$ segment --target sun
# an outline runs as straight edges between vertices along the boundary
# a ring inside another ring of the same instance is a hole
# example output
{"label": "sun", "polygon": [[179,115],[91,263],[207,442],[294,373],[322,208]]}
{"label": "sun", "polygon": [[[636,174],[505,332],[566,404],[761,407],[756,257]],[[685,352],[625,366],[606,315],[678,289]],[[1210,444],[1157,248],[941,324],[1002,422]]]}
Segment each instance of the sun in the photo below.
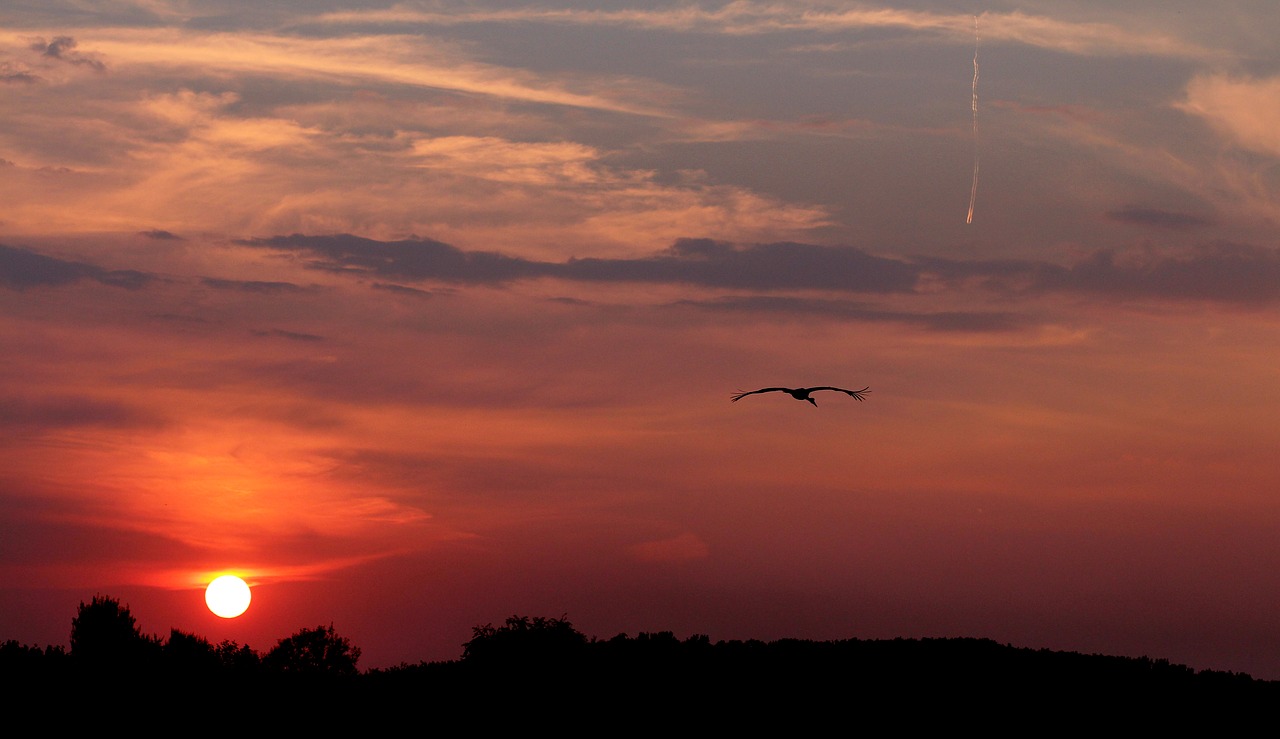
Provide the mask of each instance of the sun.
{"label": "sun", "polygon": [[216,615],[223,618],[236,618],[245,612],[250,604],[251,596],[250,588],[244,580],[234,575],[224,575],[215,579],[208,585],[205,595],[206,603],[211,611]]}

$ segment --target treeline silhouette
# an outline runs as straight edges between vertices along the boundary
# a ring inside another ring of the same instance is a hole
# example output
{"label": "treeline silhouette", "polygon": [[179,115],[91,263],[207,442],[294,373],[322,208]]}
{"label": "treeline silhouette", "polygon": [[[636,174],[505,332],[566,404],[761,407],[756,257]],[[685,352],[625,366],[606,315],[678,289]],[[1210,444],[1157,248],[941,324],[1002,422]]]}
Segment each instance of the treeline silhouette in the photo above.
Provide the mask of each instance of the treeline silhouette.
{"label": "treeline silhouette", "polygon": [[129,608],[113,598],[97,595],[88,603],[81,602],[71,625],[69,653],[60,646],[32,647],[10,640],[0,645],[0,667],[5,675],[35,679],[100,679],[105,676],[124,677],[134,680],[178,678],[260,678],[273,675],[332,679],[357,677],[360,649],[336,634],[333,625],[302,629],[279,642],[265,655],[229,639],[215,645],[203,637],[172,628],[167,639],[143,634]]}
{"label": "treeline silhouette", "polygon": [[459,659],[359,671],[360,650],[330,625],[301,629],[263,653],[230,640],[217,643],[173,628],[166,639],[142,633],[127,605],[107,596],[96,596],[71,619],[70,648],[27,646],[12,640],[0,644],[0,678],[29,696],[75,696],[79,703],[107,710],[124,700],[146,695],[172,708],[188,697],[207,699],[270,696],[269,706],[295,723],[304,715],[317,728],[361,716],[365,722],[403,715],[424,706],[466,713],[481,724],[507,721],[600,720],[623,710],[636,725],[656,726],[672,721],[715,721],[720,726],[786,718],[793,729],[839,717],[893,716],[912,725],[971,720],[976,709],[993,720],[1031,713],[1056,716],[1057,723],[1084,722],[1097,715],[1142,716],[1147,723],[1210,715],[1226,720],[1273,710],[1280,699],[1280,683],[1253,679],[1248,674],[1194,669],[1162,659],[1116,657],[1020,648],[976,638],[811,641],[798,639],[713,641],[703,634],[680,639],[668,631],[600,639],[580,633],[567,618],[513,616],[500,625],[476,626]]}

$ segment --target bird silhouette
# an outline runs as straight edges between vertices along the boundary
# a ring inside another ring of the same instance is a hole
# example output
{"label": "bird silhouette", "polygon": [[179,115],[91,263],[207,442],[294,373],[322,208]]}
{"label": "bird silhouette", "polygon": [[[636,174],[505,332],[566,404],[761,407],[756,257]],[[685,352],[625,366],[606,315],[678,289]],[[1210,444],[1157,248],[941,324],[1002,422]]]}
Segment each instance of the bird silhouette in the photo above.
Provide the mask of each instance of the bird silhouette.
{"label": "bird silhouette", "polygon": [[764,388],[752,391],[740,391],[731,398],[733,403],[748,395],[778,391],[787,393],[797,400],[807,401],[816,407],[816,401],[809,395],[815,391],[828,390],[842,392],[860,401],[864,399],[863,395],[869,392],[869,387],[858,390],[849,390],[841,388],[826,386],[821,387],[801,388],[794,389],[779,387]]}

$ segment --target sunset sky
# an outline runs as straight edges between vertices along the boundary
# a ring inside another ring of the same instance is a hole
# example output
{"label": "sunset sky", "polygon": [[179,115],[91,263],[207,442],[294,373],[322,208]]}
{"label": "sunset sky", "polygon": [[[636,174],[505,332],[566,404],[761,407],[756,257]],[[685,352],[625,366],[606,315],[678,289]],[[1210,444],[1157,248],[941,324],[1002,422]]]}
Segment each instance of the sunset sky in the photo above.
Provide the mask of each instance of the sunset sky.
{"label": "sunset sky", "polygon": [[[329,623],[363,649],[362,667],[457,658],[473,626],[520,615],[565,616],[589,636],[666,630],[721,639],[976,636],[1028,647],[1153,657],[1280,680],[1280,68],[1280,15],[1273,0],[1026,0],[1022,2],[526,2],[442,0],[7,0],[0,16],[0,640],[65,644],[77,603],[103,593],[127,602],[146,632],[178,628],[264,650],[299,628]],[[203,585],[219,573],[241,574],[255,589],[246,615],[222,621],[204,607]],[[865,402],[822,392],[816,408],[775,392],[729,402],[732,392],[777,385],[871,387]],[[977,163],[973,223],[965,223]]]}

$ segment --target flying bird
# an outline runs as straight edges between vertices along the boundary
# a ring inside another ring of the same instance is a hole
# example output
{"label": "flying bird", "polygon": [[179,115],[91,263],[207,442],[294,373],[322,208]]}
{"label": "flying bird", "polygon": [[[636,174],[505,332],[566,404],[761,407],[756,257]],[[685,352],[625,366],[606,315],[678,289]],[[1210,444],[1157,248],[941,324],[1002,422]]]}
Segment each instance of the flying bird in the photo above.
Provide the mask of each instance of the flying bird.
{"label": "flying bird", "polygon": [[835,387],[823,386],[824,387],[801,388],[794,389],[779,387],[773,387],[744,392],[740,391],[731,397],[733,403],[748,395],[778,391],[787,393],[797,400],[807,401],[816,407],[816,401],[809,395],[815,391],[828,390],[842,392],[860,401],[864,400],[864,394],[869,392],[869,387],[858,390],[849,390]]}

